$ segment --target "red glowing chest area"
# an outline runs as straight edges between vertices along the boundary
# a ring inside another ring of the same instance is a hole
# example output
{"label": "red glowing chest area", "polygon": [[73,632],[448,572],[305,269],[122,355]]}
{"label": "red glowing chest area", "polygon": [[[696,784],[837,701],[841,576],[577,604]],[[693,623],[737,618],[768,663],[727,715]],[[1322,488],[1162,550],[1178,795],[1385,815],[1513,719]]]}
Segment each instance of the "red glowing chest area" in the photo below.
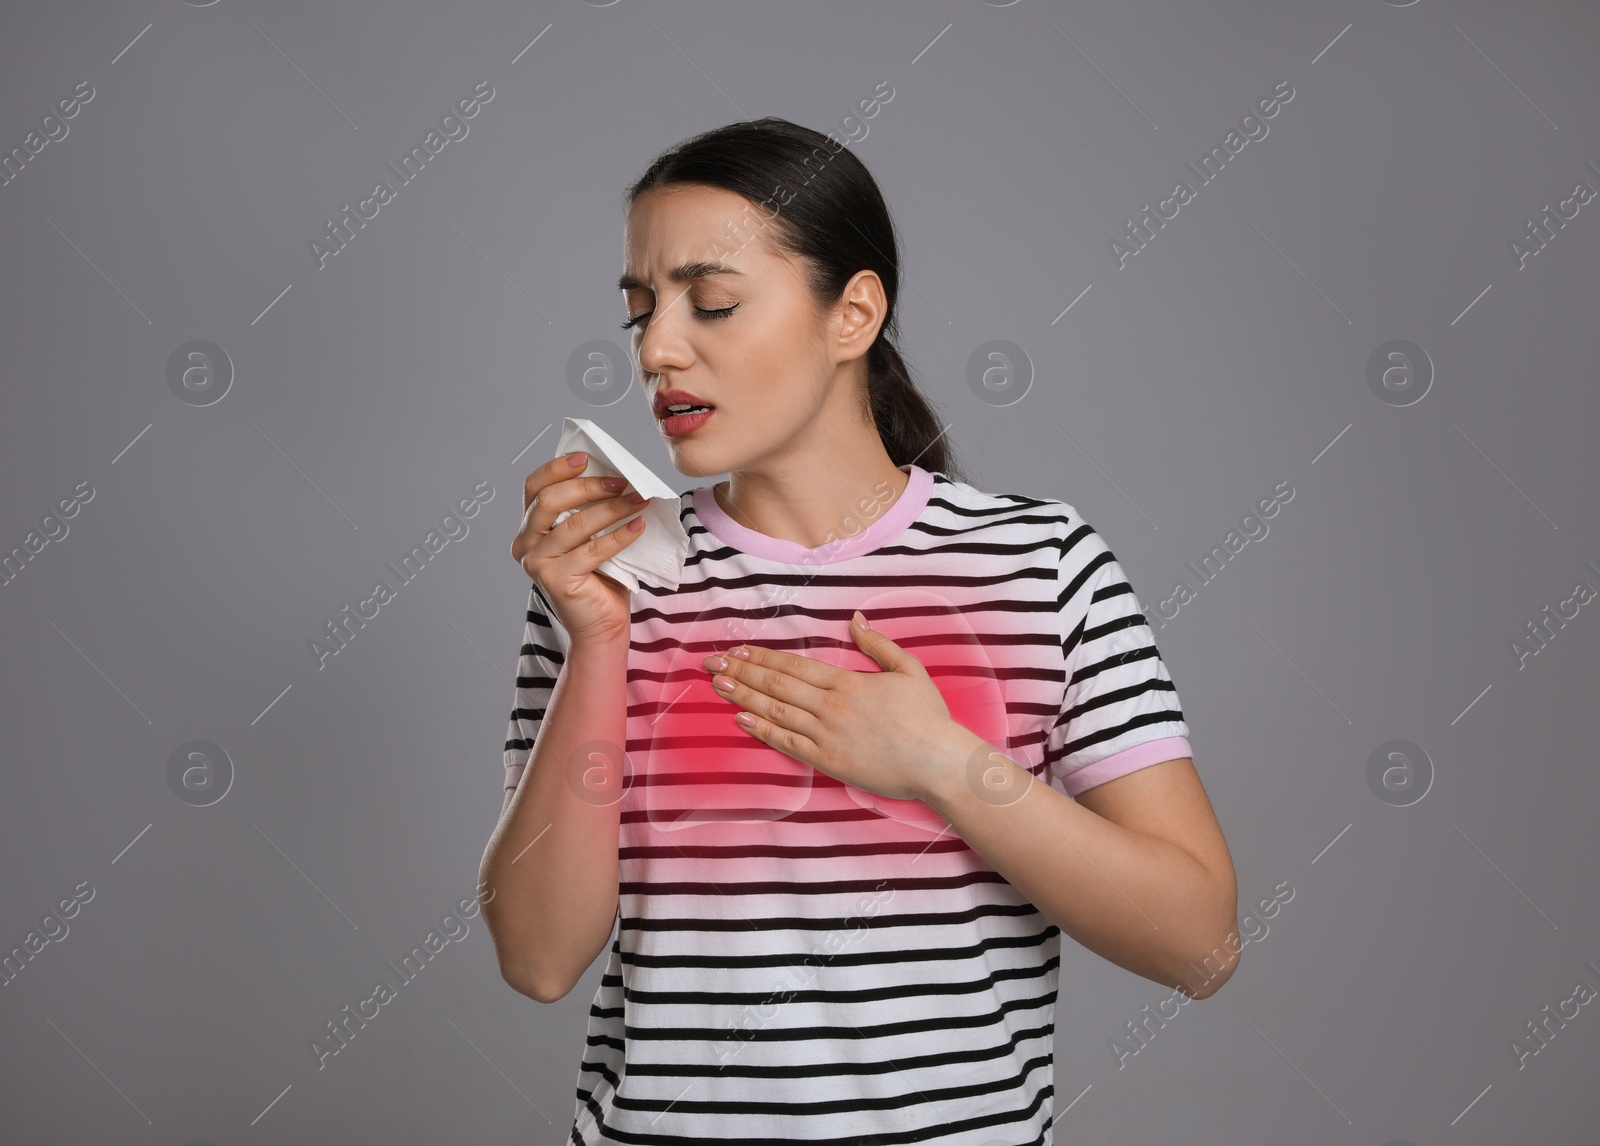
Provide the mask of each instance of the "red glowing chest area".
{"label": "red glowing chest area", "polygon": [[880,590],[852,587],[829,590],[819,605],[819,592],[809,592],[804,613],[774,601],[773,590],[731,590],[696,616],[662,610],[661,617],[635,622],[628,685],[628,803],[644,810],[650,827],[668,833],[725,824],[777,821],[810,807],[837,806],[840,789],[860,806],[936,833],[947,827],[943,819],[923,802],[888,798],[842,782],[756,739],[733,720],[743,708],[715,691],[702,659],[744,643],[803,656],[846,670],[866,673],[883,671],[854,643],[848,621],[854,608],[928,670],[954,721],[1003,751],[1007,746],[1008,720],[1004,683],[990,654],[961,610],[934,590],[898,588]]}

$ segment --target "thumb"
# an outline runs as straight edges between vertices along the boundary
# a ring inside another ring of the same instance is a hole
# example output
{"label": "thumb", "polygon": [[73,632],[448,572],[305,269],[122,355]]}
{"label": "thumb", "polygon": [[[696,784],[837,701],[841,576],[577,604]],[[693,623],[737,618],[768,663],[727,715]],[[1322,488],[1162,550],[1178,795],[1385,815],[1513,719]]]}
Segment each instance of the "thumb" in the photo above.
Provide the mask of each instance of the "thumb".
{"label": "thumb", "polygon": [[886,671],[914,671],[921,667],[920,663],[884,634],[871,628],[859,610],[852,615],[851,632],[859,647]]}

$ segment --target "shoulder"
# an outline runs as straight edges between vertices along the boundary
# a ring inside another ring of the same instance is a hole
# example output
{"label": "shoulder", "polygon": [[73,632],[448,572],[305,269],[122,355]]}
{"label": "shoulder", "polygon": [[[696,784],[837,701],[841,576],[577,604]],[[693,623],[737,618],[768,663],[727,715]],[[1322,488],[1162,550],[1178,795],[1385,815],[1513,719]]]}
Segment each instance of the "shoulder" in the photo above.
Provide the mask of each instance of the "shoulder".
{"label": "shoulder", "polygon": [[990,526],[1018,536],[1048,541],[1061,547],[1063,554],[1078,540],[1094,531],[1073,504],[1057,498],[1007,491],[988,491],[934,470],[934,483],[929,509],[937,506],[951,518],[965,521],[974,526]]}
{"label": "shoulder", "polygon": [[953,516],[968,523],[966,529],[982,528],[981,539],[1013,554],[1029,553],[1054,566],[1059,604],[1064,613],[1082,617],[1094,601],[1133,591],[1110,543],[1073,503],[1058,498],[1011,492],[989,492],[939,474],[935,478],[934,498],[945,498]]}

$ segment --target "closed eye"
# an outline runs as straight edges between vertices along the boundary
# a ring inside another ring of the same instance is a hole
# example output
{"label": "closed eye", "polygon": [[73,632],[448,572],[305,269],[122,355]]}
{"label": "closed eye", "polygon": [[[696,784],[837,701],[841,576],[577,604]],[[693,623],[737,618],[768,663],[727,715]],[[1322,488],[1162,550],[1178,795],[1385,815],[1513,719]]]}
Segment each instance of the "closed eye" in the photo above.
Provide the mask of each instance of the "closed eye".
{"label": "closed eye", "polygon": [[[707,310],[699,308],[694,308],[695,315],[702,319],[727,318],[740,304],[736,303],[728,307],[714,310]],[[649,316],[652,312],[647,311],[631,318],[621,324],[621,328],[625,330],[630,329],[638,323]]]}

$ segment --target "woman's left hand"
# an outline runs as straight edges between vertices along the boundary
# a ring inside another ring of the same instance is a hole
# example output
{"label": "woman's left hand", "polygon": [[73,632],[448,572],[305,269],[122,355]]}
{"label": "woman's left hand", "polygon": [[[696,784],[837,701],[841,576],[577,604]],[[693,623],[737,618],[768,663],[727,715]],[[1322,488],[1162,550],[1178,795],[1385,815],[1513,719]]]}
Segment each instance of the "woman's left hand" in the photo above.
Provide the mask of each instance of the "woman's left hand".
{"label": "woman's left hand", "polygon": [[717,692],[745,710],[734,719],[764,743],[839,780],[869,792],[895,799],[922,799],[960,744],[960,727],[952,721],[943,698],[922,663],[883,634],[868,627],[858,611],[850,633],[863,652],[883,668],[882,672],[856,672],[807,657],[750,645],[737,646],[724,657],[712,656],[704,660]]}

